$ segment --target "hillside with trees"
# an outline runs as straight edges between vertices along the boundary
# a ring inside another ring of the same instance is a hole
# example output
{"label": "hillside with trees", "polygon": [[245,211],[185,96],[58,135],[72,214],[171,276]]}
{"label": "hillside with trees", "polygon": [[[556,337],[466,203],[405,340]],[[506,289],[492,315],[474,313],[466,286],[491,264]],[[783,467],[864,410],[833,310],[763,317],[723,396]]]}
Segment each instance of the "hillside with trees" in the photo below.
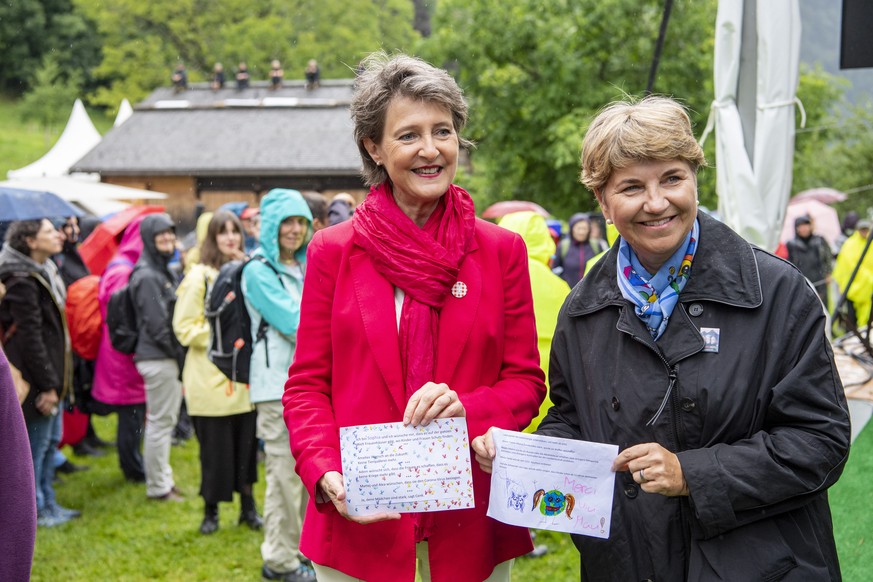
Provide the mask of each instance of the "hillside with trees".
{"label": "hillside with trees", "polygon": [[[578,183],[579,147],[588,122],[602,105],[626,95],[641,96],[646,86],[665,3],[658,0],[268,0],[19,0],[0,4],[0,92],[25,102],[15,109],[48,132],[64,122],[74,96],[83,96],[90,105],[105,107],[110,116],[124,97],[135,103],[158,86],[169,84],[172,68],[184,62],[191,82],[209,80],[214,63],[223,62],[229,80],[241,60],[247,63],[253,80],[266,78],[270,60],[280,59],[287,79],[302,78],[306,61],[317,58],[324,78],[351,78],[360,59],[373,50],[401,50],[421,55],[455,74],[471,105],[467,135],[477,143],[459,180],[472,191],[480,207],[501,199],[523,198],[539,202],[559,216],[595,206],[593,197]],[[807,128],[798,129],[793,191],[826,185],[852,193],[845,206],[864,211],[873,201],[873,111],[869,104],[871,70],[838,71],[840,6],[828,0],[805,0],[800,4],[804,25],[802,58],[805,63],[798,93],[808,114]],[[689,106],[699,134],[706,122],[712,97],[712,67],[717,0],[675,0],[653,92],[676,96]],[[701,202],[716,207],[714,171],[707,168],[700,176]],[[714,164],[711,139],[706,153]]]}

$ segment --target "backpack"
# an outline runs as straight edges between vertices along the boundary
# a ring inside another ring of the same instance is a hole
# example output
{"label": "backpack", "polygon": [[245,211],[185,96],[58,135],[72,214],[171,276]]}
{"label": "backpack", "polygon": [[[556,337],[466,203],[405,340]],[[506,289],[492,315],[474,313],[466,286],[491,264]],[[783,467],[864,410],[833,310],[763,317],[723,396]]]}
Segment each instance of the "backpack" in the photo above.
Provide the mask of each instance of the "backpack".
{"label": "backpack", "polygon": [[[205,314],[210,326],[210,344],[207,358],[229,379],[235,382],[249,383],[250,362],[254,344],[262,340],[266,341],[266,331],[269,325],[262,316],[255,338],[251,337],[251,320],[243,298],[242,285],[242,273],[248,261],[237,260],[229,262],[222,266],[207,296]],[[265,264],[275,273],[284,288],[284,283],[273,265],[263,256],[257,255],[251,258]]]}
{"label": "backpack", "polygon": [[135,354],[138,337],[137,316],[132,291],[129,283],[120,289],[112,293],[107,305],[106,322],[110,337],[110,341],[114,349],[125,354]]}
{"label": "backpack", "polygon": [[67,289],[66,312],[72,349],[77,355],[86,360],[95,360],[97,355],[102,335],[102,325],[103,321],[98,300],[98,294],[100,278],[96,275],[88,275],[72,283]]}

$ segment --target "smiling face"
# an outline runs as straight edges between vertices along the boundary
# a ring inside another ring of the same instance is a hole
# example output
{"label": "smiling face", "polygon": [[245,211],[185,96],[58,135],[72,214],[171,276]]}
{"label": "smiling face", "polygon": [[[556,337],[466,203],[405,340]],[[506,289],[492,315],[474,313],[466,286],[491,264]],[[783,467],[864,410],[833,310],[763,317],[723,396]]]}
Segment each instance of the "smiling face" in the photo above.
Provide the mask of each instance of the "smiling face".
{"label": "smiling face", "polygon": [[453,118],[449,109],[435,103],[413,100],[406,97],[395,97],[387,109],[383,134],[379,144],[368,138],[364,138],[364,145],[374,161],[385,166],[393,187],[393,194],[400,208],[420,226],[424,224],[453,181],[456,172],[459,149],[459,140],[453,125]]}
{"label": "smiling face", "polygon": [[171,228],[157,233],[154,238],[156,250],[161,254],[167,256],[173,254],[175,250],[176,238],[175,232]]}
{"label": "smiling face", "polygon": [[278,239],[281,255],[286,258],[290,258],[303,245],[308,229],[308,222],[304,217],[298,216],[289,216],[280,223]]}
{"label": "smiling face", "polygon": [[545,494],[541,507],[541,513],[547,516],[557,515],[561,513],[565,504],[565,498],[563,494],[556,490],[551,490]]}
{"label": "smiling face", "polygon": [[697,186],[696,175],[688,163],[681,160],[639,162],[614,171],[603,188],[596,193],[605,217],[613,221],[619,233],[629,244],[646,270],[653,274],[668,260],[684,241],[694,222],[697,212]]}
{"label": "smiling face", "polygon": [[225,256],[235,256],[237,250],[241,248],[242,235],[236,228],[234,222],[227,220],[221,230],[216,236],[216,245],[220,253]]}

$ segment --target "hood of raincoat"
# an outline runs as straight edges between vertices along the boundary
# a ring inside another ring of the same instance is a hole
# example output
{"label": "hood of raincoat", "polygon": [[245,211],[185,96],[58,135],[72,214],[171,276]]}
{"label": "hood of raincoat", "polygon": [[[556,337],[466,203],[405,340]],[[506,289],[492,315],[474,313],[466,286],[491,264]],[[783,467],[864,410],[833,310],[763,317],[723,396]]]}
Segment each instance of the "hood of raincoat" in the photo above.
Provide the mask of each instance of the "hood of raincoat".
{"label": "hood of raincoat", "polygon": [[554,255],[556,247],[545,220],[541,215],[530,211],[523,211],[504,215],[499,222],[500,226],[520,235],[526,244],[528,255],[530,259],[543,264],[548,265],[551,257]]}
{"label": "hood of raincoat", "polygon": [[207,237],[209,224],[214,214],[213,212],[204,212],[198,217],[195,228],[196,236],[196,245],[200,246]]}
{"label": "hood of raincoat", "polygon": [[175,232],[175,226],[170,217],[165,213],[154,213],[146,216],[140,224],[140,231],[143,247],[139,262],[145,263],[149,266],[158,270],[166,271],[171,280],[173,278],[167,266],[173,255],[163,255],[157,250],[154,239],[157,234],[168,229],[173,229]]}
{"label": "hood of raincoat", "polygon": [[570,218],[568,222],[568,236],[571,236],[572,230],[574,225],[578,222],[585,220],[590,220],[589,216],[584,213],[574,213]]}
{"label": "hood of raincoat", "polygon": [[295,252],[295,257],[301,264],[305,264],[307,247],[313,233],[311,210],[299,191],[287,189],[272,189],[262,200],[260,206],[261,223],[260,228],[260,248],[257,252],[265,257],[276,267],[280,267],[278,238],[280,223],[290,216],[302,216],[308,221],[308,233],[305,237],[303,245]]}
{"label": "hood of raincoat", "polygon": [[611,247],[619,237],[618,231],[614,224],[608,222],[606,226],[606,230],[607,242]]}
{"label": "hood of raincoat", "polygon": [[123,232],[119,246],[112,260],[123,259],[130,262],[130,264],[135,264],[142,253],[143,247],[143,242],[140,230],[141,223],[147,215],[143,215],[137,217],[127,226]]}

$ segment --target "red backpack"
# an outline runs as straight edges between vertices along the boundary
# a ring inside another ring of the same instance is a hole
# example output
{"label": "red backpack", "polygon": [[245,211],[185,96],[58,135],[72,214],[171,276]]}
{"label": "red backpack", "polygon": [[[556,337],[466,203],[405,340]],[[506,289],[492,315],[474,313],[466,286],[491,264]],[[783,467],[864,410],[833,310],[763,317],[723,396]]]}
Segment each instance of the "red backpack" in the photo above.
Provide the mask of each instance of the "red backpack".
{"label": "red backpack", "polygon": [[67,289],[66,312],[72,348],[75,353],[86,360],[95,360],[98,351],[102,335],[102,326],[103,320],[99,307],[98,292],[100,277],[96,275],[89,275],[72,283]]}

